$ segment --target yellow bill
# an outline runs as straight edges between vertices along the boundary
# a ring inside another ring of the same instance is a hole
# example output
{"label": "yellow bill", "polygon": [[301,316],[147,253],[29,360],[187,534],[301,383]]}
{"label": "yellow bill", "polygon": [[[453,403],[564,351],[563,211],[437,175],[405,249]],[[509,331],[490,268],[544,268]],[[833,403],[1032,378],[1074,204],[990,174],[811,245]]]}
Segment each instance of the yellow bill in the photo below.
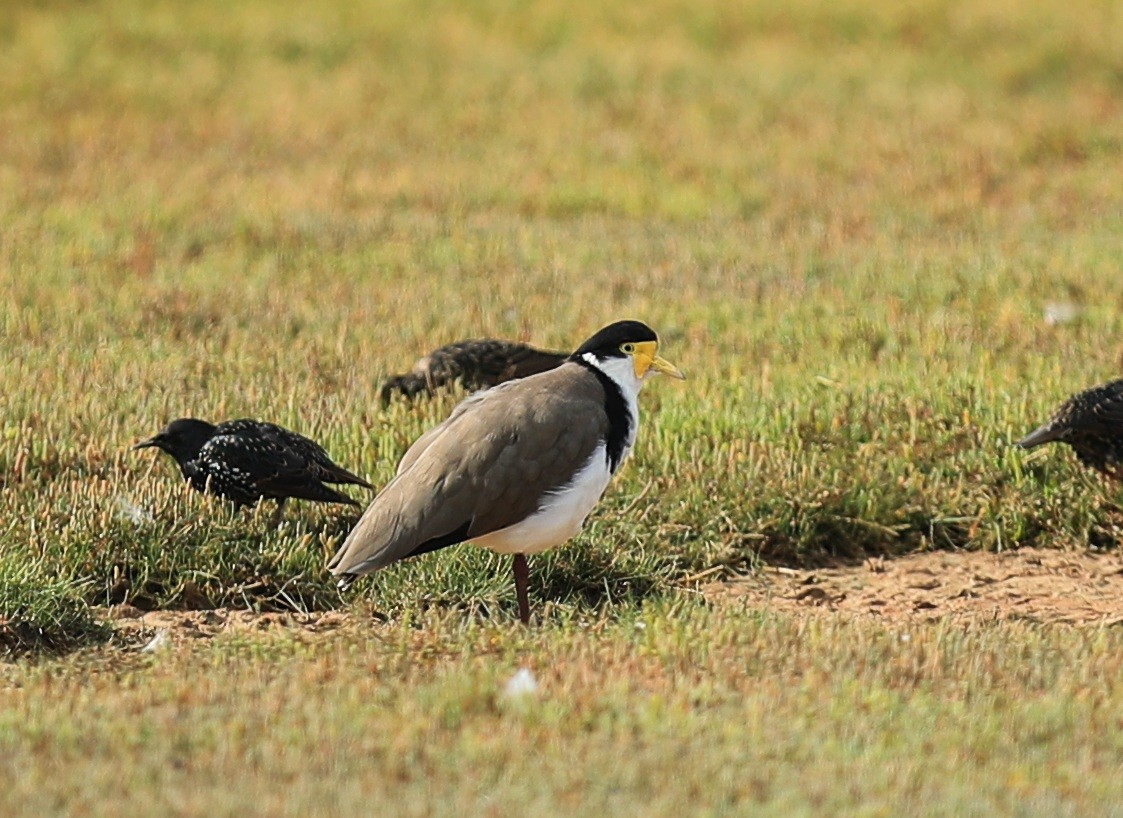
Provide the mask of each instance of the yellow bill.
{"label": "yellow bill", "polygon": [[675,366],[667,360],[656,354],[658,343],[654,341],[635,343],[635,350],[633,357],[636,376],[641,379],[651,370],[680,379],[685,379],[685,375]]}

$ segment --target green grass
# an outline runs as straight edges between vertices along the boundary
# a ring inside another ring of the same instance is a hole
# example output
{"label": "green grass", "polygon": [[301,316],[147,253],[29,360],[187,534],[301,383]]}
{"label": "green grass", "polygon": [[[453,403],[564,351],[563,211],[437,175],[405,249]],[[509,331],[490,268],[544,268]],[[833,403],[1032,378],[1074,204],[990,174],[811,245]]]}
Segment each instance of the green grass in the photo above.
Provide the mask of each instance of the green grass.
{"label": "green grass", "polygon": [[[13,802],[32,814],[76,796],[72,779],[44,784],[50,762],[72,760],[76,779],[100,775],[87,809],[110,813],[122,762],[180,812],[214,814],[263,803],[304,815],[335,785],[345,806],[389,768],[419,814],[492,799],[494,813],[562,802],[568,783],[595,780],[576,805],[625,813],[637,794],[667,786],[655,813],[760,803],[799,811],[866,810],[1094,812],[1118,801],[1106,737],[1090,729],[1119,708],[1105,632],[980,628],[948,655],[988,655],[1012,677],[926,664],[953,635],[940,630],[893,649],[914,687],[877,675],[888,632],[862,623],[814,625],[695,610],[692,575],[940,548],[1115,547],[1121,526],[1118,496],[1057,450],[1024,455],[1009,446],[1074,390],[1117,376],[1123,364],[1122,58],[1117,3],[919,1],[906,4],[804,0],[773,6],[656,0],[647,3],[331,2],[308,5],[122,0],[75,4],[12,0],[0,21],[0,648],[14,653],[97,644],[108,632],[96,614],[102,605],[378,611],[389,623],[339,643],[200,648],[135,671],[96,672],[79,701],[105,708],[96,730],[62,692],[87,683],[86,657],[9,669],[28,694],[9,694],[6,763],[34,770]],[[649,386],[636,451],[577,540],[534,562],[531,592],[543,631],[510,630],[515,604],[506,561],[462,548],[394,567],[341,598],[322,568],[354,515],[293,503],[281,530],[268,529],[268,509],[242,515],[184,490],[168,459],[128,448],[175,416],[268,418],[316,438],[343,464],[382,485],[413,438],[445,416],[460,396],[381,409],[379,382],[439,343],[489,334],[565,349],[622,316],[647,320],[690,380]],[[525,655],[566,690],[570,660],[595,664],[609,655],[605,705],[555,701],[527,723],[492,711],[487,691]],[[694,628],[674,662],[701,661],[696,672],[655,662],[658,696],[649,700],[632,623],[650,615],[649,632],[677,634],[681,610]],[[313,704],[324,662],[385,709]],[[432,679],[380,640],[429,637],[443,656]],[[427,706],[442,714],[466,707],[465,756],[448,730],[427,750]],[[198,796],[193,784],[229,767],[263,789]],[[745,640],[712,650],[729,666],[706,665],[708,615]],[[758,660],[758,640],[800,645],[799,661]],[[177,766],[176,746],[210,742],[202,766]],[[1077,319],[1053,326],[1043,316],[1051,301],[1077,306]],[[1014,669],[1051,666],[1055,690]],[[298,689],[274,712],[243,705]],[[276,802],[284,780],[303,782],[290,807]],[[246,732],[228,737],[221,726],[235,712]],[[668,781],[683,762],[696,788]],[[349,725],[367,725],[383,744],[371,744]],[[277,753],[262,758],[265,722]],[[531,761],[508,748],[541,747]]]}
{"label": "green grass", "polygon": [[85,599],[80,586],[53,576],[36,563],[26,558],[0,559],[0,652],[20,652],[32,649],[63,651],[79,646],[84,642],[99,640],[107,635],[108,628],[98,620]]}

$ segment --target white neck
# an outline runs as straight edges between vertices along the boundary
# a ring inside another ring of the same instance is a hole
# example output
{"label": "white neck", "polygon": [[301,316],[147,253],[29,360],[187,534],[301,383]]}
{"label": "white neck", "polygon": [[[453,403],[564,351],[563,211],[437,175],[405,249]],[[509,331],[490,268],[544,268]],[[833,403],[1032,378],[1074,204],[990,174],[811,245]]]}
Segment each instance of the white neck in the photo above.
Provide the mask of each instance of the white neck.
{"label": "white neck", "polygon": [[585,353],[582,357],[587,363],[601,371],[618,385],[624,397],[631,420],[629,435],[625,448],[625,458],[633,445],[638,424],[638,397],[644,381],[636,376],[633,359],[629,356],[598,359],[590,353]]}

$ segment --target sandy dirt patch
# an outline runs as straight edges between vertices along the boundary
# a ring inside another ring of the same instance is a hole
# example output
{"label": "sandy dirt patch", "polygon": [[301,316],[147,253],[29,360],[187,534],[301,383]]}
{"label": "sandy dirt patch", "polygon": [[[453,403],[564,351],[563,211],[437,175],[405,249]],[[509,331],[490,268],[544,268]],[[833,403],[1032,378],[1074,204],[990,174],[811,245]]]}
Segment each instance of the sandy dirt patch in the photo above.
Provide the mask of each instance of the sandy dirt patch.
{"label": "sandy dirt patch", "polygon": [[167,610],[143,611],[128,605],[116,605],[105,610],[105,615],[113,624],[119,640],[127,644],[145,645],[152,639],[158,639],[153,648],[159,646],[162,640],[177,642],[196,639],[209,639],[224,633],[275,632],[284,631],[305,634],[322,634],[337,630],[352,623],[354,618],[346,612],[336,611],[309,613],[257,613],[252,611],[227,608],[187,611]]}
{"label": "sandy dirt patch", "polygon": [[711,584],[704,591],[712,599],[746,599],[753,604],[794,613],[828,610],[893,620],[933,620],[945,618],[1009,619],[1080,624],[1123,624],[1123,556],[1120,552],[1066,551],[1047,549],[1021,549],[1002,553],[960,552],[931,552],[890,559],[873,559],[861,564],[804,570],[771,567],[751,577]]}
{"label": "sandy dirt patch", "polygon": [[[803,570],[769,567],[751,576],[711,583],[702,590],[713,602],[738,602],[797,615],[833,612],[878,618],[887,621],[929,621],[947,618],[982,620],[1023,620],[1050,623],[1123,625],[1123,552],[1065,551],[1049,549],[1023,549],[1001,553],[961,552],[931,552],[890,559],[872,559],[863,563]],[[192,611],[142,611],[125,604],[106,609],[105,616],[113,622],[120,642],[140,647],[157,637],[174,643],[211,638],[225,633],[283,631],[312,637],[357,624],[356,615],[341,611],[313,613],[263,613],[227,608]]]}

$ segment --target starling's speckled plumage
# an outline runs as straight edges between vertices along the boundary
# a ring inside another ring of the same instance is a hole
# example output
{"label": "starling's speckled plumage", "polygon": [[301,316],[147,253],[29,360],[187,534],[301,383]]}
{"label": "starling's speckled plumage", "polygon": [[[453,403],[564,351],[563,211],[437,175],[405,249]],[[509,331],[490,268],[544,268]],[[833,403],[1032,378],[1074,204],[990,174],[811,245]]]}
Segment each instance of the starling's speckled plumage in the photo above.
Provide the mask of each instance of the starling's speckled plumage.
{"label": "starling's speckled plumage", "polygon": [[334,463],[322,447],[311,440],[274,424],[250,419],[233,420],[214,425],[198,419],[182,418],[170,423],[154,437],[137,444],[134,449],[153,447],[163,450],[175,459],[184,477],[195,490],[216,494],[241,506],[254,504],[264,498],[277,499],[278,516],[286,499],[295,498],[314,501],[358,505],[356,501],[328,487],[324,483],[351,484],[372,488],[369,483]]}
{"label": "starling's speckled plumage", "polygon": [[1065,402],[1048,422],[1032,432],[1016,444],[1024,450],[1050,442],[1062,442],[1071,446],[1082,464],[1116,479],[1123,479],[1123,380],[1118,380],[1092,388],[1073,396]]}
{"label": "starling's speckled plumage", "polygon": [[468,390],[482,389],[543,372],[559,366],[568,357],[566,353],[539,350],[524,344],[492,339],[476,339],[462,341],[439,348],[418,361],[410,372],[388,378],[381,390],[381,399],[385,405],[397,393],[410,399],[419,394],[432,394],[436,389],[458,383]]}

